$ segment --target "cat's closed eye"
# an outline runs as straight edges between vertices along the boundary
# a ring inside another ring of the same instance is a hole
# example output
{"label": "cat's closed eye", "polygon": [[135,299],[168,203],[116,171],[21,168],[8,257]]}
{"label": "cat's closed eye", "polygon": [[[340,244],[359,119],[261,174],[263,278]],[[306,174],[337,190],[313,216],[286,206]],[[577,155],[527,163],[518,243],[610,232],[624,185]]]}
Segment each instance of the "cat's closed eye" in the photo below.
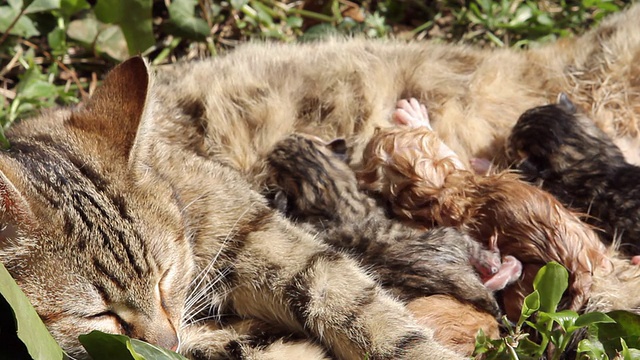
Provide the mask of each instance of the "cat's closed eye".
{"label": "cat's closed eye", "polygon": [[104,332],[115,334],[122,334],[126,335],[131,333],[132,326],[121,318],[118,314],[110,310],[106,310],[96,314],[85,317],[92,322],[96,329],[99,329]]}

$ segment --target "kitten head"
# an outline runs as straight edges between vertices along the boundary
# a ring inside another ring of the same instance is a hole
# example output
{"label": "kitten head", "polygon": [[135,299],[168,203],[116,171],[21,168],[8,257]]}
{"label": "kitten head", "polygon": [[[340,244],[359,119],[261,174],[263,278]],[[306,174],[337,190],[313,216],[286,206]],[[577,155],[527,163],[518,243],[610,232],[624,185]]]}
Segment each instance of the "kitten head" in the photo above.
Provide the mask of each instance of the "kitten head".
{"label": "kitten head", "polygon": [[508,157],[517,163],[518,168],[531,180],[551,178],[566,170],[579,167],[599,172],[602,168],[608,168],[612,162],[622,161],[622,154],[607,135],[595,125],[593,121],[577,111],[575,106],[564,93],[559,95],[558,103],[537,107],[526,111],[517,121],[508,140],[507,151]]}
{"label": "kitten head", "polygon": [[139,338],[167,348],[176,348],[182,312],[192,268],[189,245],[186,241],[180,211],[172,200],[173,194],[168,186],[149,187],[130,169],[135,160],[130,156],[145,106],[149,81],[146,65],[142,59],[134,58],[114,69],[86,105],[78,109],[49,111],[36,118],[17,123],[7,133],[12,148],[0,153],[0,202],[2,230],[0,234],[0,259],[28,297],[54,337],[72,357],[85,356],[76,337],[95,329]]}
{"label": "kitten head", "polygon": [[345,188],[355,188],[356,183],[355,176],[347,163],[348,159],[348,151],[346,143],[343,139],[337,139],[327,143],[319,138],[297,134],[288,137],[277,144],[267,158],[268,174],[267,186],[272,194],[273,198],[273,206],[291,218],[297,219],[313,217],[332,218],[335,214],[341,194]]}

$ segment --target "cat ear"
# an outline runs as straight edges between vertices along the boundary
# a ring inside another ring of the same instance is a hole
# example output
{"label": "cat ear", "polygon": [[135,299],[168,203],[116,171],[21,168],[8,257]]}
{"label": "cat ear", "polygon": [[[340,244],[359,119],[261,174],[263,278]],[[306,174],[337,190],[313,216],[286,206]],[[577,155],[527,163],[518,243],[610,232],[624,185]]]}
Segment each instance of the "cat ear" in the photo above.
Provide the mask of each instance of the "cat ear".
{"label": "cat ear", "polygon": [[15,232],[18,226],[31,225],[35,224],[35,218],[28,203],[26,201],[24,197],[16,187],[9,179],[5,173],[8,172],[5,168],[4,163],[0,162],[0,191],[0,248],[2,248],[4,242],[7,238],[11,238],[15,236]]}
{"label": "cat ear", "polygon": [[572,114],[576,113],[577,109],[566,93],[562,92],[558,95],[557,103],[560,106],[566,111],[570,114]]}
{"label": "cat ear", "polygon": [[74,113],[69,121],[73,125],[86,131],[98,133],[113,142],[116,147],[124,151],[128,155],[134,142],[146,104],[150,79],[148,67],[142,57],[133,57],[111,70],[105,78],[102,85],[98,87],[83,109]]}
{"label": "cat ear", "polygon": [[346,140],[345,140],[341,138],[337,138],[328,143],[327,146],[337,157],[346,162],[348,162],[349,158],[348,150],[349,150],[347,145]]}

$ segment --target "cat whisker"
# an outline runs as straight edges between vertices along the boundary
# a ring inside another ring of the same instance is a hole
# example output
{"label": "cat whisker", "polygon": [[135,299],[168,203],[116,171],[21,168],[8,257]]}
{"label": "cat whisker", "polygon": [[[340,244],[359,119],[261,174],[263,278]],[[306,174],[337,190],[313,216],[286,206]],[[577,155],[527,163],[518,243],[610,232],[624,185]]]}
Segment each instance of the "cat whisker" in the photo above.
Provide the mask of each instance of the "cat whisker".
{"label": "cat whisker", "polygon": [[[194,317],[208,306],[210,314],[219,302],[217,299],[224,298],[230,291],[225,291],[221,295],[219,289],[217,292],[219,296],[212,296],[214,287],[223,282],[231,269],[226,268],[221,271],[215,268],[216,276],[210,280],[210,274],[227,243],[236,233],[236,229],[239,222],[255,204],[251,203],[244,212],[240,214],[222,242],[217,252],[206,267],[197,274],[192,282],[191,291],[187,296],[184,308],[183,324]],[[194,306],[203,299],[209,299],[207,301],[194,308]],[[185,209],[194,202],[191,202],[184,207]],[[206,286],[202,284],[206,282]]]}

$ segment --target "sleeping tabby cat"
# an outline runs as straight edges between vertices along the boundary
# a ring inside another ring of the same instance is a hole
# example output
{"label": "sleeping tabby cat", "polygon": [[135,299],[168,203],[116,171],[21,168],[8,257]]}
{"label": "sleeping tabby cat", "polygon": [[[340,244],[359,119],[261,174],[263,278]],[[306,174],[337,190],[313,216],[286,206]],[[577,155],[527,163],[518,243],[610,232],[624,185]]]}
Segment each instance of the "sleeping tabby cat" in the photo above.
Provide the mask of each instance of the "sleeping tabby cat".
{"label": "sleeping tabby cat", "polygon": [[[94,329],[124,334],[181,351],[195,358],[289,358],[302,351],[306,358],[324,358],[327,353],[343,359],[382,358],[459,358],[433,341],[431,332],[417,325],[404,306],[384,291],[351,259],[296,228],[268,206],[262,195],[252,191],[235,171],[182,150],[161,151],[164,139],[145,142],[150,131],[143,118],[154,113],[153,106],[145,106],[148,90],[146,64],[139,58],[133,58],[112,71],[87,105],[77,109],[43,113],[41,117],[14,125],[7,134],[13,146],[0,154],[2,223],[0,258],[30,299],[52,333],[72,357],[84,357],[76,336]],[[310,340],[283,342],[275,334],[294,334]],[[214,321],[221,314],[233,314],[246,320]]]}
{"label": "sleeping tabby cat", "polygon": [[[398,98],[414,96],[431,106],[435,130],[462,158],[498,156],[513,123],[524,110],[544,103],[564,90],[621,143],[630,144],[637,138],[636,128],[640,104],[638,84],[640,49],[639,4],[579,38],[523,52],[508,50],[488,51],[453,45],[348,40],[301,45],[250,44],[220,58],[162,68],[151,86],[144,64],[136,58],[114,70],[88,104],[78,109],[53,110],[14,126],[7,134],[14,147],[0,154],[0,205],[1,213],[0,258],[28,295],[53,334],[74,357],[80,353],[75,336],[95,328],[134,336],[172,348],[180,338],[180,351],[199,357],[284,357],[282,351],[314,351],[307,358],[322,357],[325,350],[340,358],[451,358],[456,357],[431,341],[430,333],[418,327],[403,306],[386,294],[349,258],[334,251],[276,214],[256,191],[265,183],[265,157],[277,142],[293,132],[309,132],[325,138],[346,137],[361,150],[376,126],[386,126]],[[602,309],[639,309],[640,286],[628,286],[640,278],[636,270],[613,258],[616,266],[591,293]],[[252,324],[314,341],[257,340]],[[221,322],[208,317],[230,313],[247,319]]]}

